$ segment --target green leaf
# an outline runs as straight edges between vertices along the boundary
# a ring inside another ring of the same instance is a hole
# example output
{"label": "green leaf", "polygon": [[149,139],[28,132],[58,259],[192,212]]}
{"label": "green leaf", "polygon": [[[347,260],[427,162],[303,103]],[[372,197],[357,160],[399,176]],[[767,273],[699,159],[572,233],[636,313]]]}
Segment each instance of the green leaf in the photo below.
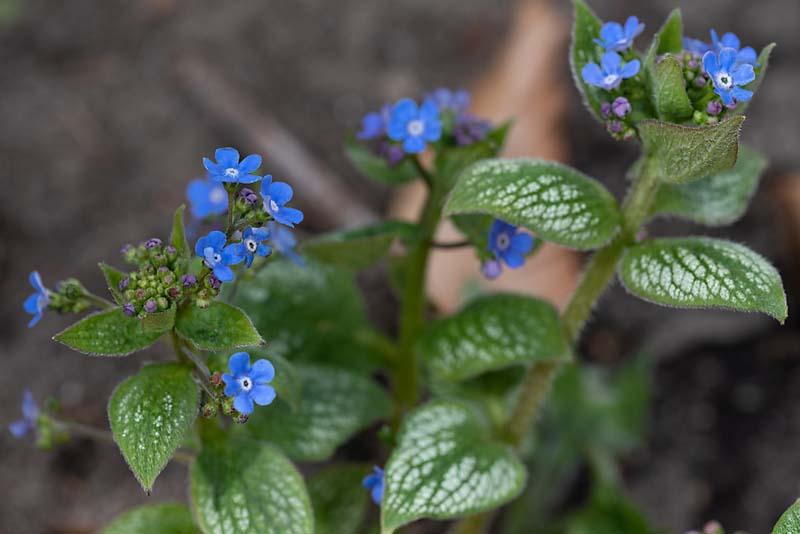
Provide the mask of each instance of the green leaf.
{"label": "green leaf", "polygon": [[176,317],[175,328],[176,332],[202,350],[215,351],[263,345],[264,341],[255,328],[249,317],[239,308],[216,300],[209,307],[204,309],[194,306],[189,306],[180,310]]}
{"label": "green leaf", "polygon": [[[764,79],[769,63],[770,56],[776,45],[775,43],[771,43],[762,50],[758,57],[756,71],[756,79],[745,87],[747,89],[756,93]],[[743,115],[750,103],[751,102],[742,102],[737,105],[736,109],[727,112],[732,115]]]}
{"label": "green leaf", "polygon": [[180,205],[175,212],[173,220],[173,225],[170,238],[170,244],[177,249],[179,256],[186,258],[191,257],[191,251],[187,241],[184,223],[184,219],[185,205]]}
{"label": "green leaf", "polygon": [[397,446],[387,463],[381,521],[383,534],[390,534],[401,526],[421,518],[429,518],[441,520],[467,516],[496,508],[516,497],[525,486],[526,470],[508,446],[492,441],[475,413],[467,404],[451,401],[433,401],[419,408],[407,416],[400,429]]}
{"label": "green leaf", "polygon": [[725,171],[733,167],[737,159],[739,134],[744,117],[734,117],[713,125],[695,126],[686,126],[653,120],[643,120],[638,125],[639,133],[642,139],[645,153],[653,162],[653,170],[658,173],[662,181],[674,184],[683,184]]}
{"label": "green leaf", "polygon": [[473,165],[462,174],[445,206],[445,214],[480,213],[489,215],[516,225],[528,227],[537,237],[566,246],[579,249],[596,249],[608,242],[619,230],[621,216],[615,199],[601,184],[576,170],[560,164],[534,159],[492,159],[481,161]]}
{"label": "green leaf", "polygon": [[682,64],[675,57],[668,54],[650,68],[650,75],[652,87],[652,98],[658,116],[664,120],[676,122],[684,120],[692,116],[694,109],[687,93]]}
{"label": "green leaf", "polygon": [[204,533],[209,534],[223,532],[227,534],[311,534],[314,528],[313,513],[303,479],[292,463],[275,447],[234,436],[227,436],[204,442],[203,449],[197,460],[190,468],[190,493],[195,516]]}
{"label": "green leaf", "polygon": [[679,8],[675,8],[670,14],[654,38],[653,44],[651,48],[657,57],[668,53],[677,54],[683,52],[683,26],[681,12]]}
{"label": "green leaf", "polygon": [[250,316],[261,334],[270,341],[270,353],[282,355],[291,361],[318,362],[362,370],[374,369],[377,356],[356,342],[356,334],[372,328],[368,322],[361,298],[351,272],[333,267],[310,263],[303,268],[286,261],[277,261],[260,271],[254,279],[241,282],[235,302]]}
{"label": "green leaf", "polygon": [[763,312],[775,318],[782,323],[787,316],[787,304],[780,276],[774,267],[761,256],[741,245],[723,240],[697,237],[691,238],[661,239],[646,241],[627,250],[620,263],[619,274],[624,285],[634,295],[657,304],[687,308],[701,308],[716,307],[740,311]]}
{"label": "green leaf", "polygon": [[362,486],[362,479],[371,471],[367,466],[356,464],[334,464],[315,474],[308,482],[308,489],[313,507],[315,522],[314,534],[357,534],[365,516],[368,494]]}
{"label": "green leaf", "polygon": [[772,534],[797,534],[800,530],[800,498],[794,504],[783,513],[776,524],[773,529]]}
{"label": "green leaf", "polygon": [[159,504],[142,506],[129,511],[120,516],[102,530],[100,534],[199,534],[200,530],[194,522],[190,511],[184,504]]}
{"label": "green leaf", "polygon": [[465,146],[446,147],[436,153],[435,165],[437,178],[442,181],[445,189],[450,190],[458,177],[459,173],[473,163],[483,159],[497,156],[502,149],[511,124],[507,122],[490,132],[485,139]]}
{"label": "green leaf", "polygon": [[314,258],[323,263],[349,269],[358,270],[368,267],[376,263],[388,253],[391,245],[396,238],[409,237],[415,233],[415,225],[398,221],[387,221],[367,227],[350,230],[332,232],[303,243],[302,251],[308,256]]}
{"label": "green leaf", "polygon": [[663,215],[674,215],[710,226],[722,226],[736,221],[744,214],[751,199],[757,188],[760,177],[767,165],[766,159],[754,150],[741,145],[736,165],[731,169],[699,181],[683,185],[663,185],[657,192],[651,211],[654,216]]}
{"label": "green leaf", "polygon": [[142,331],[141,325],[138,319],[126,316],[121,309],[117,308],[91,314],[53,337],[54,340],[63,344],[76,351],[93,356],[124,356],[146,348],[153,344],[162,334],[157,332],[146,333]]}
{"label": "green leaf", "polygon": [[368,378],[340,369],[320,366],[298,365],[296,370],[301,382],[301,397],[295,409],[280,397],[267,409],[256,410],[245,427],[252,437],[273,443],[283,450],[290,458],[300,461],[315,461],[329,458],[335,450],[357,432],[390,414],[390,401],[384,390]]}
{"label": "green leaf", "polygon": [[124,299],[119,289],[119,283],[128,275],[101,261],[98,265],[104,276],[108,288],[115,302],[120,305],[124,304]]}
{"label": "green leaf", "polygon": [[175,323],[176,310],[176,306],[174,303],[165,311],[154,313],[148,313],[141,319],[142,329],[144,333],[163,333],[172,329]]}
{"label": "green leaf", "polygon": [[584,104],[599,122],[605,122],[600,113],[600,106],[603,99],[599,89],[584,83],[581,73],[586,64],[597,61],[599,57],[597,46],[593,39],[598,38],[602,22],[594,13],[583,0],[574,0],[574,20],[570,52],[570,64],[574,82],[582,96]]}
{"label": "green leaf", "polygon": [[198,412],[198,389],[191,375],[191,369],[176,363],[146,365],[138,374],[123,381],[113,392],[108,404],[108,413],[112,434],[123,456],[145,491],[149,493],[157,476],[161,472],[192,426]]}
{"label": "green leaf", "polygon": [[504,294],[483,297],[472,301],[461,311],[433,325],[420,341],[417,349],[436,378],[454,381],[461,381],[488,371],[501,369],[517,364],[524,364],[567,357],[567,347],[564,341],[558,313],[552,305],[534,298],[508,294]]}
{"label": "green leaf", "polygon": [[351,137],[345,144],[345,153],[355,168],[365,176],[376,181],[391,185],[398,185],[415,179],[418,175],[417,170],[409,159],[405,159],[395,166],[390,166],[384,158],[374,153],[363,143]]}

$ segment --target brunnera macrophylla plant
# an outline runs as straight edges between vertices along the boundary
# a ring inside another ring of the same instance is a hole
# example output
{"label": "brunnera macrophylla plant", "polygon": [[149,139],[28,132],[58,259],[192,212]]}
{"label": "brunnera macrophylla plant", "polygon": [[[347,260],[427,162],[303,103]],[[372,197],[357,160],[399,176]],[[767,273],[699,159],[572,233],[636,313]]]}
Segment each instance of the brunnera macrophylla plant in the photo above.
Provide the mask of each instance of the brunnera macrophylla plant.
{"label": "brunnera macrophylla plant", "polygon": [[[92,294],[75,279],[49,289],[36,271],[30,277],[34,292],[24,304],[34,326],[48,309],[71,314],[97,309],[53,339],[91,357],[125,357],[164,340],[173,361],[149,364],[114,389],[108,407],[111,437],[146,492],[170,460],[189,463],[189,507],[180,504],[143,506],[116,519],[106,532],[183,531],[347,534],[363,532],[369,498],[379,507],[379,532],[389,534],[418,519],[457,520],[456,533],[483,533],[504,504],[508,532],[533,532],[547,524],[549,493],[579,460],[592,466],[592,490],[586,503],[550,524],[565,531],[651,532],[646,520],[623,496],[615,469],[616,455],[636,444],[645,392],[636,366],[612,379],[575,361],[573,349],[595,303],[615,275],[631,295],[663,306],[761,312],[784,322],[788,309],[779,273],[763,258],[739,243],[705,237],[647,238],[642,229],[653,218],[670,215],[717,227],[742,216],[766,163],[762,156],[738,143],[745,112],[766,72],[772,44],[758,55],[732,34],[711,33],[711,42],[683,37],[680,11],[672,13],[643,53],[633,45],[646,28],[633,16],[624,23],[601,22],[582,0],[576,0],[570,59],[575,82],[589,111],[615,139],[639,143],[642,155],[632,169],[629,194],[619,203],[599,181],[563,164],[540,160],[498,158],[510,124],[494,125],[468,112],[469,94],[440,88],[419,101],[404,98],[367,115],[345,146],[352,163],[367,177],[393,186],[420,178],[427,186],[427,199],[416,222],[385,221],[365,228],[330,233],[298,244],[291,229],[303,221],[303,213],[291,206],[292,187],[260,172],[261,158],[224,147],[203,162],[207,175],[187,187],[193,222],[185,227],[183,206],[176,211],[169,240],[154,238],[122,250],[126,270],[100,263],[112,300]],[[429,321],[425,284],[428,255],[433,248],[473,247],[488,279],[521,266],[543,241],[592,253],[581,282],[563,313],[539,299],[509,293],[472,298],[458,313]],[[369,323],[353,274],[384,259],[400,305],[396,338],[385,336]],[[22,419],[9,427],[15,437],[33,433],[41,446],[50,446],[76,434],[104,437],[104,432],[63,419],[54,405],[41,406],[26,392]],[[295,464],[327,461],[355,434],[381,421],[379,456],[361,464],[334,461],[304,481]],[[435,229],[447,217],[464,233],[463,242],[435,242]],[[788,510],[774,532],[795,532],[780,525],[797,524],[798,511]],[[548,432],[534,432],[538,415]],[[388,376],[386,388],[374,378]]]}

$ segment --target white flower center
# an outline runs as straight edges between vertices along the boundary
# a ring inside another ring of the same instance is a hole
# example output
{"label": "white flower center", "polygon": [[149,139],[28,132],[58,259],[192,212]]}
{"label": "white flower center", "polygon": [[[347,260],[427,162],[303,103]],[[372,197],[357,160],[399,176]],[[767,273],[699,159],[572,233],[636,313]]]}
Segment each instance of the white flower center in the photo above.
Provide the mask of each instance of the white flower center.
{"label": "white flower center", "polygon": [[503,233],[498,236],[496,241],[496,245],[499,250],[504,251],[510,246],[511,240],[510,235]]}
{"label": "white flower center", "polygon": [[269,202],[270,210],[273,212],[277,212],[279,211],[279,207],[278,205],[274,200],[270,199]]}
{"label": "white flower center", "polygon": [[255,241],[251,239],[247,239],[244,243],[248,251],[252,252],[256,252],[258,245]]}
{"label": "white flower center", "polygon": [[224,188],[218,187],[219,188],[214,188],[210,191],[209,196],[209,202],[216,204],[221,203],[227,199],[227,195]]}
{"label": "white flower center", "polygon": [[611,86],[615,84],[619,78],[620,77],[616,74],[607,74],[603,80],[603,81],[606,86]]}
{"label": "white flower center", "polygon": [[409,122],[407,126],[407,131],[409,135],[413,136],[417,136],[421,135],[424,131],[425,127],[423,120],[416,119]]}
{"label": "white flower center", "polygon": [[239,381],[240,386],[244,391],[248,392],[253,388],[253,384],[252,380],[248,377],[242,377]]}
{"label": "white flower center", "polygon": [[236,168],[226,168],[224,172],[225,176],[233,178],[237,178],[239,175],[239,170]]}
{"label": "white flower center", "polygon": [[217,253],[213,255],[213,262],[216,264],[221,262],[222,260],[221,254]]}
{"label": "white flower center", "polygon": [[716,79],[717,85],[721,88],[726,90],[730,90],[733,86],[733,81],[731,76],[726,71],[722,71],[716,74]]}

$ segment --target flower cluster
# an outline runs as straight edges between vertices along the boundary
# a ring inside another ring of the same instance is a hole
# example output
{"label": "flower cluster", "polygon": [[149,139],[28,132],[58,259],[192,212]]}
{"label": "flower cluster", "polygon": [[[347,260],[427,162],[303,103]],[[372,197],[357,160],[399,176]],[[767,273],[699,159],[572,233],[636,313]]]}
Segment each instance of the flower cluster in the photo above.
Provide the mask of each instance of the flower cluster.
{"label": "flower cluster", "polygon": [[710,32],[711,42],[690,38],[684,38],[684,52],[683,56],[684,74],[691,100],[697,104],[693,119],[698,124],[714,123],[721,119],[728,109],[735,109],[740,102],[749,102],[754,93],[745,87],[756,79],[757,55],[754,49],[749,46],[742,47],[739,39],[735,34],[728,32],[720,38],[714,28]]}
{"label": "flower cluster", "polygon": [[500,220],[495,220],[490,229],[488,237],[488,251],[493,258],[483,263],[482,270],[485,277],[489,279],[494,279],[501,276],[504,262],[510,269],[517,269],[524,265],[526,255],[532,251],[535,243],[533,236],[520,231],[518,227]]}
{"label": "flower cluster", "polygon": [[[250,155],[240,161],[239,152],[232,148],[220,148],[215,151],[215,162],[205,157],[203,162],[208,174],[207,180],[193,182],[189,189],[189,196],[194,214],[198,216],[216,215],[232,209],[227,232],[215,230],[197,240],[194,253],[203,260],[203,264],[211,274],[213,283],[210,291],[218,290],[220,283],[233,281],[235,277],[232,267],[243,262],[246,267],[251,267],[256,256],[268,257],[274,248],[297,263],[302,263],[294,251],[296,241],[288,230],[277,230],[275,223],[291,228],[303,220],[303,212],[288,205],[293,196],[293,189],[289,184],[273,180],[271,175],[260,176],[254,173],[261,166],[262,156]],[[240,184],[253,184],[260,181],[261,196],[249,187],[240,187]],[[225,210],[215,204],[221,201],[224,194]],[[199,304],[204,305],[208,300],[204,295]],[[233,236],[238,236],[237,240],[230,242]],[[228,206],[230,200],[234,201],[232,206]],[[266,243],[271,239],[272,247]]]}
{"label": "flower cluster", "polygon": [[633,48],[634,39],[643,31],[645,26],[634,16],[630,16],[623,25],[616,22],[608,22],[603,25],[595,42],[603,50],[598,62],[590,62],[583,67],[581,75],[585,84],[602,89],[607,96],[602,102],[600,112],[606,123],[607,131],[616,139],[628,139],[635,135],[630,114],[632,110],[631,100],[632,96],[641,93],[641,81],[636,78],[641,69],[641,62]]}
{"label": "flower cluster", "polygon": [[269,385],[275,377],[275,370],[271,362],[265,359],[259,359],[251,365],[249,352],[239,352],[233,354],[229,357],[228,364],[229,373],[215,373],[210,380],[211,386],[215,394],[208,403],[203,406],[202,412],[205,417],[214,417],[220,409],[224,414],[232,417],[238,423],[245,423],[254,410],[255,405],[266,406],[272,403],[276,397],[275,389]]}
{"label": "flower cluster", "polygon": [[119,281],[117,291],[122,297],[123,311],[129,316],[145,317],[145,315],[164,311],[188,296],[197,298],[198,286],[196,278],[192,275],[187,273],[185,263],[180,261],[177,249],[171,245],[164,246],[160,238],[152,238],[136,246],[126,245],[121,252],[126,262],[137,266],[138,270],[130,273]]}
{"label": "flower cluster", "polygon": [[420,104],[409,98],[404,98],[391,105],[384,105],[380,111],[368,113],[361,121],[361,130],[357,132],[356,138],[369,143],[374,152],[385,159],[392,166],[400,163],[407,154],[420,154],[431,144],[440,142],[458,146],[466,146],[482,140],[487,136],[491,128],[490,123],[471,114],[468,110],[470,99],[469,93],[463,90],[452,91],[443,87],[428,94]]}

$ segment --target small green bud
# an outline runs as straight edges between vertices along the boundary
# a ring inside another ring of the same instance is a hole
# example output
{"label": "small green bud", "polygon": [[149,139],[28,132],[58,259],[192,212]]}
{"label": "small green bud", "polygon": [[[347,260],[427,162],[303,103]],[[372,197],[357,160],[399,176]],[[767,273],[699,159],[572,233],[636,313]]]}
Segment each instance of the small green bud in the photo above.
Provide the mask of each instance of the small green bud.
{"label": "small green bud", "polygon": [[237,415],[233,416],[232,419],[235,423],[239,424],[243,424],[247,422],[249,418],[249,416],[245,414],[242,414],[237,412]]}
{"label": "small green bud", "polygon": [[168,309],[170,305],[168,300],[164,297],[158,297],[156,301],[158,306],[158,308],[161,312]]}
{"label": "small green bud", "polygon": [[237,413],[233,406],[234,399],[230,397],[226,397],[222,402],[222,410],[225,415],[231,416]]}
{"label": "small green bud", "polygon": [[133,289],[129,289],[124,292],[124,294],[125,300],[130,301],[134,300],[136,297],[136,293]]}
{"label": "small green bud", "polygon": [[204,404],[202,408],[201,413],[204,418],[212,418],[216,416],[218,412],[218,408],[217,403],[213,402],[209,402]]}

